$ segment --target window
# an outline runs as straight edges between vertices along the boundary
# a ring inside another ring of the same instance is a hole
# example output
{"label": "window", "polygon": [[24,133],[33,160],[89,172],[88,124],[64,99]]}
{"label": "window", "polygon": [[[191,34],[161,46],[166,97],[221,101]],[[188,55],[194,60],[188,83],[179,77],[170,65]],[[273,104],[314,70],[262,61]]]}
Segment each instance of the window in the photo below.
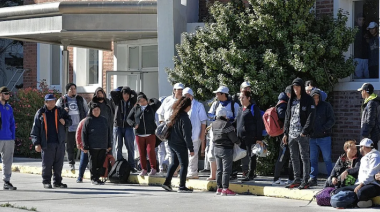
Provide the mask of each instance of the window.
{"label": "window", "polygon": [[142,46],[142,68],[158,67],[158,47],[157,45],[154,45],[150,46]]}
{"label": "window", "polygon": [[61,62],[60,64],[62,53],[61,55],[61,50],[60,46],[56,45],[51,45],[51,81],[51,85],[59,85],[61,84],[60,79],[61,81]]}
{"label": "window", "polygon": [[91,85],[94,84],[98,84],[99,82],[99,51],[97,50],[90,49],[89,51],[87,71],[88,71],[87,77],[88,76],[87,84]]}
{"label": "window", "polygon": [[353,78],[356,79],[379,79],[379,26],[378,28],[379,20],[379,0],[366,0],[362,1],[352,1],[353,15],[353,26],[358,28],[358,31],[355,37],[353,48],[353,55],[356,66],[355,71]]}

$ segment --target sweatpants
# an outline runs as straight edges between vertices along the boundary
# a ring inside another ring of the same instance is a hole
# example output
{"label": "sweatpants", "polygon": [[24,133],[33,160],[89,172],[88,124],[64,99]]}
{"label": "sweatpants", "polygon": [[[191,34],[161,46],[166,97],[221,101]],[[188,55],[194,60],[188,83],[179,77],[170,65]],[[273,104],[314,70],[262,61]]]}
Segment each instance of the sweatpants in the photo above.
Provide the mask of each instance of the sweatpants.
{"label": "sweatpants", "polygon": [[[359,190],[357,194],[358,200],[359,201],[367,201],[375,197],[380,195],[380,186],[373,184],[367,184],[369,185],[365,185],[360,189]],[[351,185],[353,186],[348,186],[340,188],[334,191],[335,195],[336,194],[340,191],[354,191],[354,189],[359,185]]]}
{"label": "sweatpants", "polygon": [[0,140],[0,150],[2,162],[2,167],[3,175],[2,179],[5,181],[10,181],[12,171],[11,167],[13,162],[14,146],[15,142],[14,140]]}
{"label": "sweatpants", "polygon": [[307,137],[302,137],[300,136],[296,138],[289,137],[288,141],[288,145],[290,152],[290,157],[292,162],[295,180],[301,180],[301,174],[300,155],[303,165],[303,182],[307,182],[309,179],[310,173],[310,169],[309,138]]}
{"label": "sweatpants", "polygon": [[63,166],[65,151],[65,143],[61,142],[63,143],[49,143],[47,144],[47,148],[42,149],[41,153],[42,161],[42,176],[43,180],[42,183],[45,184],[51,184],[51,178],[53,174],[53,183],[55,184],[59,184],[63,181],[61,175]]}
{"label": "sweatpants", "polygon": [[95,181],[99,180],[100,177],[102,173],[99,172],[103,169],[102,168],[106,157],[106,149],[90,149],[89,152],[88,157],[90,164],[91,180]]}
{"label": "sweatpants", "polygon": [[136,141],[138,146],[140,157],[141,170],[142,169],[147,170],[147,153],[148,153],[150,165],[152,169],[156,169],[156,157],[155,148],[156,136],[153,134],[146,137],[144,137],[136,136]]}
{"label": "sweatpants", "polygon": [[227,189],[229,186],[230,175],[232,171],[233,153],[233,149],[226,149],[218,147],[214,147],[214,152],[217,166],[216,177],[218,189],[219,188]]}
{"label": "sweatpants", "polygon": [[198,139],[199,140],[194,140],[193,143],[194,151],[194,155],[192,156],[191,157],[189,153],[189,160],[188,175],[191,176],[198,176],[198,161],[199,151],[201,143],[202,142]]}
{"label": "sweatpants", "polygon": [[75,152],[76,140],[75,136],[76,132],[68,132],[67,130],[66,135],[66,151],[68,155],[68,158],[69,164],[74,165],[75,163]]}
{"label": "sweatpants", "polygon": [[188,151],[187,147],[183,146],[171,145],[169,144],[170,147],[172,152],[172,162],[169,167],[164,184],[167,185],[171,185],[171,181],[174,174],[174,173],[179,165],[180,165],[180,182],[179,187],[185,187],[186,183],[186,179],[188,166],[188,159],[189,161],[188,155]]}

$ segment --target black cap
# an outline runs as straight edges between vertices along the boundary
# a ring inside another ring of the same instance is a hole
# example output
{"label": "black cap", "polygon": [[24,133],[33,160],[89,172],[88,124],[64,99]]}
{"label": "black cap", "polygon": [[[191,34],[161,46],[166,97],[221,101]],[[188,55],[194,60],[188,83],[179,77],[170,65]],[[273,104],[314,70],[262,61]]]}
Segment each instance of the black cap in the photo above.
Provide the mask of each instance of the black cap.
{"label": "black cap", "polygon": [[75,86],[75,89],[77,87],[76,84],[72,83],[68,83],[66,86],[66,93],[70,88],[71,86]]}
{"label": "black cap", "polygon": [[301,78],[297,78],[293,80],[292,85],[302,86],[303,88],[304,84],[304,82]]}
{"label": "black cap", "polygon": [[374,88],[372,84],[368,83],[364,83],[361,88],[357,89],[359,91],[365,90],[367,93],[372,94],[374,90]]}
{"label": "black cap", "polygon": [[5,86],[1,87],[0,88],[0,93],[6,93],[11,91]]}
{"label": "black cap", "polygon": [[130,87],[126,86],[123,86],[121,90],[121,92],[125,94],[126,93],[131,94],[131,90]]}

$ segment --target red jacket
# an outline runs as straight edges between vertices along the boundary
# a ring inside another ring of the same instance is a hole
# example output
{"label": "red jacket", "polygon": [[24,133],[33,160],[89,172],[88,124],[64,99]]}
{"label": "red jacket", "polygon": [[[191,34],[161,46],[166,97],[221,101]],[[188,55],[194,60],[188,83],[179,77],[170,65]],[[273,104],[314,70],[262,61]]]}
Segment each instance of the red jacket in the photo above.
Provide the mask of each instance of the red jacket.
{"label": "red jacket", "polygon": [[75,136],[76,140],[77,148],[82,150],[83,152],[83,144],[81,134],[82,136],[82,129],[86,119],[85,117],[84,119],[82,119],[78,125],[77,130]]}

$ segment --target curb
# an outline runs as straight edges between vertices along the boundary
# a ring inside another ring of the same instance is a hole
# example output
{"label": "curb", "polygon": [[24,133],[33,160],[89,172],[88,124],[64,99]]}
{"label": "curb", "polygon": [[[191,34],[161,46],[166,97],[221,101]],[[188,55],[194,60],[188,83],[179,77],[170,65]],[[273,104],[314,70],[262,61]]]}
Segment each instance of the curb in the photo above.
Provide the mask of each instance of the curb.
{"label": "curb", "polygon": [[[310,201],[313,197],[318,191],[306,189],[307,190],[289,189],[281,187],[269,186],[249,185],[238,183],[230,183],[230,189],[235,192],[239,194],[246,195],[251,195],[272,197],[281,198],[301,200],[305,200]],[[165,179],[164,177],[157,177],[159,176],[152,177],[146,176],[142,177],[134,174],[131,174],[128,181],[132,184],[136,184],[150,186],[160,186],[164,183]],[[187,186],[196,190],[207,191],[216,191],[216,187],[217,185],[215,181],[211,181],[192,179],[187,179],[186,184]],[[42,175],[42,167],[26,166],[14,164],[12,167],[12,172],[17,172],[29,174],[35,174]],[[62,177],[77,178],[77,174],[73,174],[70,170],[62,170]],[[372,199],[374,205],[380,205],[380,196],[379,196]],[[179,178],[173,177],[171,184],[178,185],[180,180]],[[85,171],[84,178],[86,179],[90,179],[90,173]],[[0,166],[0,170],[2,169]]]}

